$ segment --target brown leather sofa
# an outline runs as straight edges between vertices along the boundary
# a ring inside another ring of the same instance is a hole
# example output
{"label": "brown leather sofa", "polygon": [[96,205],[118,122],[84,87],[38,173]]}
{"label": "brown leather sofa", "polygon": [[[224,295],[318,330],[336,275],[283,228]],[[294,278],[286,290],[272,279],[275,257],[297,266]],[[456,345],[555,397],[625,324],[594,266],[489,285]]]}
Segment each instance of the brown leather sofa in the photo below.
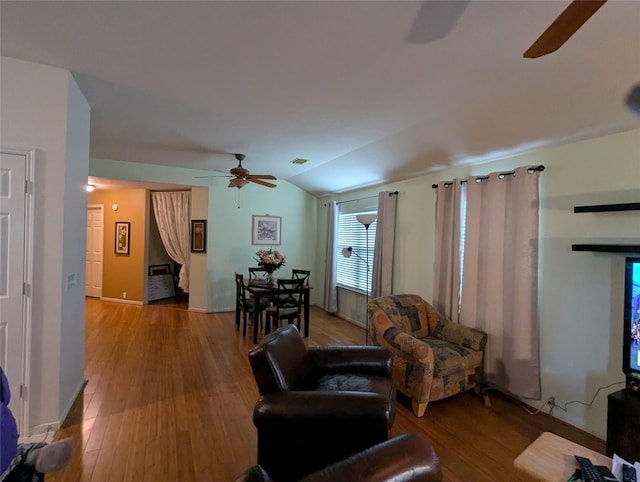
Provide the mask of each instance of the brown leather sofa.
{"label": "brown leather sofa", "polygon": [[249,360],[261,395],[255,406],[253,419],[258,435],[258,464],[274,479],[280,481],[297,480],[310,473],[388,439],[395,413],[395,389],[391,376],[392,353],[384,348],[367,346],[307,347],[294,324],[275,330],[249,351]]}
{"label": "brown leather sofa", "polygon": [[[304,482],[432,482],[443,480],[439,460],[433,448],[426,439],[415,433],[405,433],[357,453],[347,458],[329,465],[300,479]],[[281,482],[272,477],[262,466],[256,465],[242,474],[235,482]]]}

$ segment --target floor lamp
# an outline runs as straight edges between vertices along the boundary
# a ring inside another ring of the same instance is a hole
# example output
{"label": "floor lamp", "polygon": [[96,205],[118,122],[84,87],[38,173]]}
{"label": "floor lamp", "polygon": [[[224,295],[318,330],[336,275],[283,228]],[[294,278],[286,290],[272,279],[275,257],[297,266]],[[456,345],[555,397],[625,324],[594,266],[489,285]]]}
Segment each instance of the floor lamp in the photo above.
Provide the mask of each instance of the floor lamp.
{"label": "floor lamp", "polygon": [[[368,327],[369,323],[368,318],[368,306],[370,286],[369,279],[370,279],[369,274],[370,269],[368,260],[369,252],[369,246],[368,235],[370,225],[376,220],[377,216],[376,214],[362,214],[355,217],[365,227],[366,233],[366,258],[364,259],[366,268],[366,274],[365,305],[365,309],[364,313],[365,317],[365,344],[368,345]],[[342,249],[343,256],[350,257],[352,253],[354,253],[352,246]],[[356,256],[361,259],[361,257],[355,252]]]}

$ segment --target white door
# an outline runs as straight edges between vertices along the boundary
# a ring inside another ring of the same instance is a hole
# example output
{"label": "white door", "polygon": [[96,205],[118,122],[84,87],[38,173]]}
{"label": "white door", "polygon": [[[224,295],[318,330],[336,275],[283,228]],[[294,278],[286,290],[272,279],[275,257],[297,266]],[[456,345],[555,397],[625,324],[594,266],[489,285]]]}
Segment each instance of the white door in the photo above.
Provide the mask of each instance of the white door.
{"label": "white door", "polygon": [[102,297],[103,259],[103,206],[89,205],[87,213],[87,242],[86,259],[86,278],[85,295],[91,297]]}
{"label": "white door", "polygon": [[31,263],[31,251],[32,197],[33,153],[20,153],[3,150],[0,154],[0,362],[9,380],[13,392],[10,407],[16,417],[21,433],[25,433],[27,414],[26,391],[21,388],[26,387],[29,375],[28,352],[28,342],[30,337]]}

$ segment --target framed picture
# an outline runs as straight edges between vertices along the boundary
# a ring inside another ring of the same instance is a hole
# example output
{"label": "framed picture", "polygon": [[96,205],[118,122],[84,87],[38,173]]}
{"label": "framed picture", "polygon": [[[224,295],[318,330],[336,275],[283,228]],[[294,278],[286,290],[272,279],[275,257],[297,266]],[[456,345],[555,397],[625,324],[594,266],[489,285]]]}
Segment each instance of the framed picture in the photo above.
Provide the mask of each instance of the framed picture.
{"label": "framed picture", "polygon": [[281,216],[253,215],[252,218],[252,245],[281,245]]}
{"label": "framed picture", "polygon": [[115,254],[129,254],[130,238],[130,222],[115,222]]}
{"label": "framed picture", "polygon": [[207,220],[191,220],[191,252],[206,253],[206,228]]}

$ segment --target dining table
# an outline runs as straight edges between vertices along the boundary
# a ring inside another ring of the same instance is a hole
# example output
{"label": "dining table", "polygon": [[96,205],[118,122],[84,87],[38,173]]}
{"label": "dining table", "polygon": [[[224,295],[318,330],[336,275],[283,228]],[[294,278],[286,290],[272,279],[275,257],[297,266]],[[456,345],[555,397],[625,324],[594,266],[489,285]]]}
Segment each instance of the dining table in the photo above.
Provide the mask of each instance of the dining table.
{"label": "dining table", "polygon": [[[252,294],[255,306],[261,306],[262,299],[274,296],[278,290],[277,283],[270,285],[267,284],[266,280],[261,279],[245,280],[245,285],[248,292]],[[309,331],[310,293],[311,287],[308,285],[303,285],[303,313],[304,337],[309,337]],[[252,320],[254,328],[253,337],[253,342],[257,344],[258,340],[258,331],[260,310],[254,310],[252,314]],[[293,292],[297,290],[281,290],[281,293]]]}

